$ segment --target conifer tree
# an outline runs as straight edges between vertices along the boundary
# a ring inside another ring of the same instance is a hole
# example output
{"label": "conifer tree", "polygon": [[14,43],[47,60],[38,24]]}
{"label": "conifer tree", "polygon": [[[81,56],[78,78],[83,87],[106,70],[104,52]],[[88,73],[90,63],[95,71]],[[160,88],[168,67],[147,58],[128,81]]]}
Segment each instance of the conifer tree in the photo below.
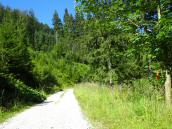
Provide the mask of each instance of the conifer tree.
{"label": "conifer tree", "polygon": [[53,17],[54,33],[55,32],[56,43],[57,43],[59,38],[62,36],[63,32],[63,25],[61,19],[60,19],[58,14],[57,11],[55,11]]}

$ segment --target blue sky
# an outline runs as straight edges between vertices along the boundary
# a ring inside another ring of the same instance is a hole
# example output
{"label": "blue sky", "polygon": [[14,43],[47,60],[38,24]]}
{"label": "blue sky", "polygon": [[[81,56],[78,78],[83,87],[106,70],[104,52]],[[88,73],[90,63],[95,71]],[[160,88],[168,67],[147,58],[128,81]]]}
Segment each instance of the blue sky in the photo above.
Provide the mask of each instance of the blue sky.
{"label": "blue sky", "polygon": [[0,0],[0,3],[5,6],[10,6],[11,8],[15,8],[19,9],[23,11],[32,9],[34,11],[35,15],[40,22],[48,24],[51,28],[52,26],[52,19],[54,11],[57,10],[61,19],[63,20],[64,10],[66,8],[68,8],[69,12],[74,15],[75,13],[74,4],[74,0]]}

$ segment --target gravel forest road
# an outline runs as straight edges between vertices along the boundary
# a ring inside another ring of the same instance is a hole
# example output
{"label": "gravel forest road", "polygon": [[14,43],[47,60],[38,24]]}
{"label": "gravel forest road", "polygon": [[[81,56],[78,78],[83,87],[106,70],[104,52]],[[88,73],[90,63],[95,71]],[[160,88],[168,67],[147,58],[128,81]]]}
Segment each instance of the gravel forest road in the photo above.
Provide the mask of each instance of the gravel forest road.
{"label": "gravel forest road", "polygon": [[81,111],[80,107],[74,95],[73,90],[74,89],[70,89],[65,91],[59,92],[49,97],[48,98],[45,102],[34,106],[29,109],[28,109],[12,118],[1,124],[0,125],[0,129],[91,129],[91,124],[87,121],[85,117]]}

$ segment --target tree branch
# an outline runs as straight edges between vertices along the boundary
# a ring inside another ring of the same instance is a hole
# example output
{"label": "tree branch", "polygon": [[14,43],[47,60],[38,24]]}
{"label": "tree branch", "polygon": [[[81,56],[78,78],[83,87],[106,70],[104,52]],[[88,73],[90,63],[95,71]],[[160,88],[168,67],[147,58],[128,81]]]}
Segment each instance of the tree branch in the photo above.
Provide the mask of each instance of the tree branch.
{"label": "tree branch", "polygon": [[[142,27],[141,26],[133,22],[132,20],[128,19],[129,22],[138,28]],[[151,32],[153,31],[147,28],[146,29],[147,32]]]}

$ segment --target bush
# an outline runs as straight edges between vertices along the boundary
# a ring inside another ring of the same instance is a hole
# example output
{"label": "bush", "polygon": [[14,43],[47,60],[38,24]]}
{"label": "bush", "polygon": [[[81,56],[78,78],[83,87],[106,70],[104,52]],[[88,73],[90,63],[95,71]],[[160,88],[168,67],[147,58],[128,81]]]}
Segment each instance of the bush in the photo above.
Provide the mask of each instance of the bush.
{"label": "bush", "polygon": [[31,50],[30,49],[30,53],[32,53],[32,62],[34,65],[33,73],[36,77],[40,84],[40,88],[46,89],[46,91],[49,90],[54,89],[52,88],[56,86],[60,89],[62,89],[62,87],[70,86],[74,84],[75,83],[77,83],[87,79],[87,76],[90,70],[90,67],[87,65],[81,63],[77,63],[73,61],[70,61],[64,58],[57,57],[59,53],[54,51],[56,50],[52,50],[48,53],[42,52],[34,52]]}
{"label": "bush", "polygon": [[143,98],[143,96],[150,99],[162,100],[164,99],[163,96],[163,88],[161,84],[162,83],[156,80],[143,79],[139,79],[139,80],[132,81],[131,85],[130,86],[133,92],[132,96],[130,97],[133,99],[138,99]]}
{"label": "bush", "polygon": [[59,88],[60,89],[61,89],[61,85],[58,78],[57,77],[56,73],[54,73],[54,69],[58,69],[57,68],[55,65],[54,61],[48,53],[40,52],[35,52],[31,49],[30,48],[30,52],[32,56],[32,62],[34,66],[33,71],[32,70],[34,77],[35,75],[36,80],[38,80],[39,84],[38,88],[43,90],[47,93],[52,93],[54,88],[54,87],[58,86]]}
{"label": "bush", "polygon": [[31,88],[27,86],[21,81],[17,79],[16,79],[11,75],[1,75],[1,78],[3,78],[5,87],[4,86],[4,91],[6,92],[4,96],[1,96],[5,98],[4,100],[6,101],[10,101],[14,99],[18,99],[22,101],[28,102],[32,102],[36,103],[43,102],[46,98],[46,96],[42,93],[38,92],[38,91]]}

